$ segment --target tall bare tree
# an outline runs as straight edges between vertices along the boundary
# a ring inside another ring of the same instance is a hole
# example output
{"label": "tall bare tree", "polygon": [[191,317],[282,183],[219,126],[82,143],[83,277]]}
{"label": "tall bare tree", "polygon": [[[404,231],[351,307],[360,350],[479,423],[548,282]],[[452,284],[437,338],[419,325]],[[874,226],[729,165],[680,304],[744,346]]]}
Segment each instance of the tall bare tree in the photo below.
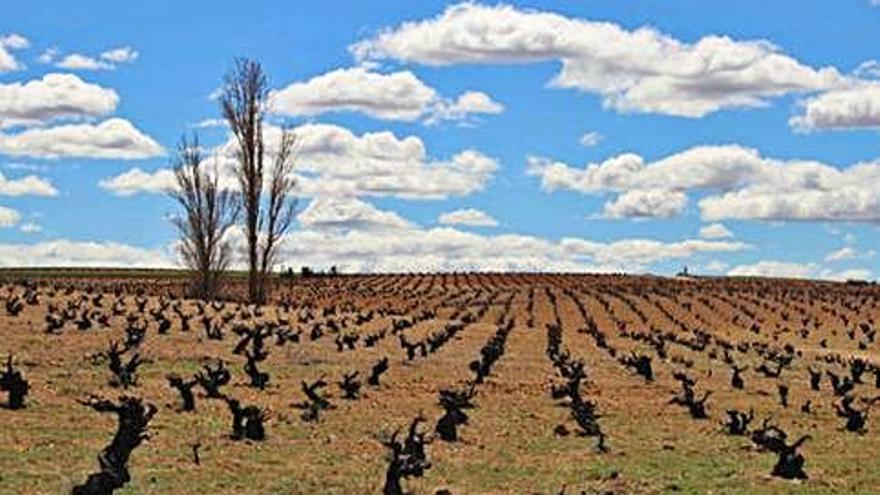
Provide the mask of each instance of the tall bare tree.
{"label": "tall bare tree", "polygon": [[[295,136],[290,130],[283,130],[277,150],[268,157],[263,131],[263,123],[267,106],[268,88],[266,75],[258,62],[246,59],[237,59],[233,70],[227,74],[220,98],[222,113],[237,141],[235,173],[240,186],[245,232],[247,243],[249,301],[256,303],[265,303],[268,276],[274,265],[281,240],[295,218],[295,199],[292,194],[295,183],[292,177],[294,158]],[[268,168],[263,166],[269,159],[272,163]]]}
{"label": "tall bare tree", "polygon": [[195,273],[191,293],[198,298],[209,299],[216,297],[222,276],[232,261],[232,250],[227,234],[237,220],[241,207],[236,193],[221,188],[219,184],[219,174],[216,168],[211,172],[207,171],[197,135],[190,141],[184,136],[178,146],[174,164],[174,171],[176,187],[170,194],[183,210],[182,215],[175,216],[172,220],[180,235],[179,251],[185,265]]}

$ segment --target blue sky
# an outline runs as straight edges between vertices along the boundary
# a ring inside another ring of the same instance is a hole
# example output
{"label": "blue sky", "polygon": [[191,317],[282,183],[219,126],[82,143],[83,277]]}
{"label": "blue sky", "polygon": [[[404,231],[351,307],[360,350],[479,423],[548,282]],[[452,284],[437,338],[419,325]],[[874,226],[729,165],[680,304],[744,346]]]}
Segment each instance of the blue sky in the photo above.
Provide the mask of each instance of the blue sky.
{"label": "blue sky", "polygon": [[[339,265],[350,270],[474,269],[618,270],[672,274],[685,263],[702,273],[874,278],[879,273],[875,253],[880,205],[880,130],[879,8],[870,1],[598,1],[459,4],[450,2],[342,1],[253,2],[244,12],[233,2],[17,2],[4,8],[0,31],[0,264],[74,264],[165,265],[174,263],[174,232],[166,217],[176,209],[164,193],[163,173],[179,135],[198,130],[204,143],[222,152],[227,129],[209,122],[220,115],[212,96],[237,55],[261,61],[276,92],[271,120],[298,128],[308,144],[298,168],[304,175],[300,224],[285,246],[283,264]],[[379,151],[364,152],[376,139],[385,143]],[[327,144],[344,138],[346,145],[330,149]]]}

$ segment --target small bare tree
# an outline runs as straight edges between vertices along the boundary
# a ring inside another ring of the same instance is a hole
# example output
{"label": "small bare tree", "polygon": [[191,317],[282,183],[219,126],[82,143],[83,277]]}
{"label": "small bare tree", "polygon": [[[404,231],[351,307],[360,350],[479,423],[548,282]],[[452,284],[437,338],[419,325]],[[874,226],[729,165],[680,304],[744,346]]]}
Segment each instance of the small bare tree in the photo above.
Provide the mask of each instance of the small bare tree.
{"label": "small bare tree", "polygon": [[236,139],[237,146],[235,172],[241,191],[241,200],[247,244],[249,301],[256,303],[265,303],[268,276],[274,265],[281,240],[295,218],[295,199],[292,195],[295,182],[292,177],[294,158],[295,136],[290,130],[284,129],[270,167],[264,168],[267,154],[263,132],[263,123],[267,105],[268,88],[266,76],[259,62],[246,59],[237,59],[233,70],[227,74],[220,98],[222,113]]}
{"label": "small bare tree", "polygon": [[235,193],[220,187],[217,167],[211,172],[205,171],[205,161],[196,135],[190,142],[184,136],[178,146],[174,167],[176,187],[170,194],[183,210],[181,215],[175,216],[172,220],[180,235],[179,251],[184,263],[195,274],[191,292],[196,298],[209,299],[216,297],[221,278],[232,262],[232,249],[226,234],[236,222],[240,211],[240,203]]}

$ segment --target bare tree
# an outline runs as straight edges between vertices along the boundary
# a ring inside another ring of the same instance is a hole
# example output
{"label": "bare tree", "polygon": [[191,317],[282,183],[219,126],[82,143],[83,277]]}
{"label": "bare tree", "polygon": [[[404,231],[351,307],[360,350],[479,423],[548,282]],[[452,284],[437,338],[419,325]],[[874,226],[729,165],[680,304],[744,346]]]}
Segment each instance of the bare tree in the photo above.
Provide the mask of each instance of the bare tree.
{"label": "bare tree", "polygon": [[266,286],[269,274],[274,264],[281,239],[289,228],[295,216],[295,199],[292,194],[295,183],[292,176],[295,141],[294,134],[288,129],[283,130],[277,150],[271,158],[272,163],[268,170],[264,167],[267,153],[263,132],[263,123],[267,105],[268,88],[266,76],[259,62],[246,59],[237,59],[233,70],[227,74],[220,98],[222,112],[237,142],[235,172],[240,188],[247,244],[249,301],[263,304],[266,300]]}
{"label": "bare tree", "polygon": [[240,203],[235,193],[220,187],[217,167],[210,173],[205,170],[204,157],[199,145],[198,137],[194,136],[190,142],[184,136],[178,146],[174,167],[176,189],[170,193],[184,211],[172,219],[180,235],[179,251],[186,266],[193,271],[195,277],[192,288],[193,295],[206,300],[216,297],[222,275],[232,262],[232,249],[226,235],[238,219]]}

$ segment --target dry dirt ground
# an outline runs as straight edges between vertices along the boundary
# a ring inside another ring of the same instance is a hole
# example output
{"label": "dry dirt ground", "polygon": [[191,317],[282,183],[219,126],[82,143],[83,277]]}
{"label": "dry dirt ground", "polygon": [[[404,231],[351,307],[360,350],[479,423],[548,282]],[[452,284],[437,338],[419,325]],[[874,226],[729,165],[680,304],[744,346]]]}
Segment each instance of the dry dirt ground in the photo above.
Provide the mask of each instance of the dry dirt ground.
{"label": "dry dirt ground", "polygon": [[[637,276],[511,275],[395,275],[319,278],[280,283],[273,293],[273,303],[259,309],[232,302],[207,306],[179,297],[181,282],[143,279],[42,279],[0,283],[0,359],[10,354],[31,385],[24,410],[0,409],[0,494],[66,493],[97,469],[97,455],[115,433],[116,419],[78,403],[92,394],[114,400],[125,394],[142,398],[160,409],[149,426],[150,438],[134,451],[129,464],[132,478],[121,494],[380,494],[387,464],[383,440],[421,414],[428,420],[421,428],[430,435],[442,411],[436,402],[440,389],[465,386],[475,376],[469,366],[505,321],[514,321],[500,356],[477,391],[469,423],[459,428],[460,440],[452,444],[436,438],[426,447],[431,466],[421,478],[404,479],[404,486],[415,493],[492,494],[608,493],[880,493],[880,425],[869,415],[865,432],[846,432],[827,371],[847,378],[857,357],[867,368],[850,393],[858,410],[870,408],[866,401],[878,394],[880,355],[874,337],[880,290],[874,286],[775,280],[671,279]],[[223,393],[266,410],[267,440],[260,442],[231,440],[229,410],[222,400],[208,400],[196,386],[196,412],[179,412],[180,396],[166,383],[168,373],[189,377],[220,358],[233,374]],[[754,410],[753,431],[767,418],[787,432],[789,444],[806,433],[812,437],[800,448],[809,480],[789,481],[770,476],[778,456],[758,449],[748,436],[728,436],[723,425],[727,409]],[[548,355],[548,334],[561,327],[561,350],[586,366],[580,395],[595,404],[608,452],[597,452],[597,437],[581,436],[566,401],[552,398],[551,387],[565,383]],[[125,341],[127,327],[147,324],[146,339],[135,349],[146,362],[137,370],[137,385],[126,390],[112,386],[105,352],[110,341]],[[269,356],[258,365],[271,376],[265,391],[250,386],[243,355],[233,353],[241,330],[267,327],[274,333],[265,341]],[[358,370],[362,380],[382,356],[390,365],[378,388],[365,385],[360,400],[343,400],[337,383],[344,373]],[[302,382],[325,378],[332,408],[321,412],[318,423],[301,420]],[[675,371],[695,379],[698,396],[709,390],[708,419],[693,419],[686,408],[669,402],[681,389]],[[416,344],[458,322],[464,328],[433,352],[409,360],[400,340]],[[620,361],[632,352],[651,358],[654,380],[648,381]],[[731,387],[731,363],[745,367],[742,390]],[[360,336],[353,349],[339,351],[336,339],[344,335]],[[823,372],[818,391],[811,388],[808,367]],[[222,330],[223,340],[209,339],[203,321]],[[25,306],[16,317],[3,310],[10,300]],[[789,386],[788,408],[780,404],[778,385]],[[297,334],[301,339],[278,345],[277,334]],[[62,328],[47,332],[48,315],[63,322]],[[193,464],[192,444],[200,444],[201,465]],[[366,335],[385,335],[372,346],[365,346]],[[162,318],[172,323],[166,334],[157,332]],[[778,378],[758,371],[763,366],[771,374],[786,360]],[[808,400],[813,412],[801,411]]]}

